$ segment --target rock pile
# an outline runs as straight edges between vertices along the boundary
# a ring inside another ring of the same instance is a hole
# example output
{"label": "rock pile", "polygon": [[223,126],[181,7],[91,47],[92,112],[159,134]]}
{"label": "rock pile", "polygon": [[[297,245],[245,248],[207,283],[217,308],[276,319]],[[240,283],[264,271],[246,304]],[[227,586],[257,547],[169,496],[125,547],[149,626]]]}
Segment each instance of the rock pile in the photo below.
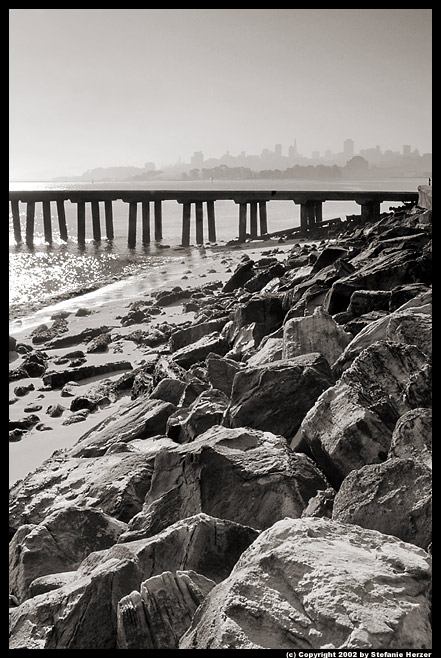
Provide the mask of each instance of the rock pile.
{"label": "rock pile", "polygon": [[[141,321],[139,336],[150,335],[148,322],[157,307],[179,302],[195,311],[194,321],[179,327],[162,327],[153,343],[142,343],[149,356],[140,367],[115,359],[99,372],[126,371],[104,389],[92,389],[88,399],[95,404],[130,397],[80,438],[72,448],[58,451],[10,490],[10,649],[425,649],[430,648],[431,458],[431,229],[426,210],[404,207],[340,234],[333,244],[296,245],[287,252],[272,249],[258,262],[245,257],[224,287],[209,285],[184,296],[178,289],[162,294],[155,305],[134,307],[121,326]],[[50,356],[42,350],[73,343],[60,319],[53,330],[42,329],[34,335],[40,351],[25,348],[21,372],[41,377],[47,388],[62,388],[75,399],[75,382],[93,374],[83,365],[50,370]],[[113,328],[104,327],[89,340],[88,353],[105,352],[116,338]],[[72,411],[88,409],[88,402],[77,402]],[[10,339],[10,351],[21,348]]]}

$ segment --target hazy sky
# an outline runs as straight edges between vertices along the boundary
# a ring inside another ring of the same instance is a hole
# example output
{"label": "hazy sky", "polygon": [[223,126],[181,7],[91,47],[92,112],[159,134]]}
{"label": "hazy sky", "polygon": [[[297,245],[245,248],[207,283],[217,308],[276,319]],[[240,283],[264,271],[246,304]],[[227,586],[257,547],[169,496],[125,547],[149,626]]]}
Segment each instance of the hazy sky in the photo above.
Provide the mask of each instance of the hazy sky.
{"label": "hazy sky", "polygon": [[234,156],[242,151],[254,155],[281,142],[284,155],[297,138],[298,151],[310,158],[312,150],[340,151],[346,137],[355,140],[355,150],[377,146],[400,151],[404,143],[423,152],[432,152],[431,135],[432,74],[431,9],[10,9],[10,178],[16,180],[80,174],[93,167],[121,165],[143,166],[146,161],[154,161],[157,167],[182,160],[188,162],[193,151],[203,151],[205,158],[221,156],[228,149]]}

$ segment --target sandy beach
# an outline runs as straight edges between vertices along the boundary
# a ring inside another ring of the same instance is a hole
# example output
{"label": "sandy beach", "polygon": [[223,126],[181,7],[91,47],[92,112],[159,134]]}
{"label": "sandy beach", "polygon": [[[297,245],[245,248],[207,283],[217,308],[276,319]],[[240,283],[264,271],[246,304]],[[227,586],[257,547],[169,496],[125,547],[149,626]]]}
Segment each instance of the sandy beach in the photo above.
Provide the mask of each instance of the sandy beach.
{"label": "sandy beach", "polygon": [[[40,349],[48,355],[50,370],[60,370],[67,367],[53,362],[76,350],[84,350],[87,365],[97,365],[128,360],[134,369],[143,365],[148,355],[166,350],[166,344],[153,347],[142,346],[124,338],[135,331],[158,327],[164,324],[179,325],[192,321],[195,315],[195,311],[183,312],[182,300],[164,307],[161,313],[150,320],[147,327],[144,321],[123,327],[119,318],[125,315],[134,302],[151,300],[156,292],[177,286],[190,291],[211,283],[223,284],[231,275],[238,263],[248,257],[254,260],[269,255],[283,259],[295,244],[305,244],[304,240],[295,239],[280,243],[276,238],[264,241],[249,242],[239,246],[210,248],[199,262],[199,266],[190,272],[184,265],[174,271],[163,272],[163,282],[156,282],[155,289],[146,294],[141,276],[118,282],[84,295],[61,301],[52,306],[41,309],[32,315],[11,323],[10,334],[16,339],[18,344],[32,345],[32,332],[43,323],[49,327],[55,322],[49,318],[61,312],[67,313],[68,330],[63,336],[80,333],[84,330],[103,326],[111,327],[111,335],[118,335],[117,340],[113,340],[106,351],[101,353],[86,353],[86,345],[49,349],[44,345],[33,345],[33,349]],[[37,467],[56,450],[72,447],[83,434],[117,410],[118,406],[130,399],[129,391],[118,400],[106,406],[101,406],[90,412],[83,421],[69,425],[62,425],[72,413],[69,409],[71,399],[61,396],[61,390],[45,387],[40,377],[32,377],[9,382],[9,417],[12,422],[35,413],[40,421],[25,433],[20,441],[9,443],[9,485],[21,479]],[[82,380],[75,386],[75,396],[82,396],[94,384],[100,381],[115,381],[124,374],[124,369],[115,372]],[[46,412],[49,406],[61,404],[65,409],[60,417],[50,417]],[[12,352],[10,356],[10,370],[18,367],[22,361],[20,353]],[[31,385],[35,388],[22,396],[18,396],[13,392],[19,386]],[[76,315],[79,309],[85,309],[91,313],[83,316]],[[40,407],[36,412],[25,411]]]}

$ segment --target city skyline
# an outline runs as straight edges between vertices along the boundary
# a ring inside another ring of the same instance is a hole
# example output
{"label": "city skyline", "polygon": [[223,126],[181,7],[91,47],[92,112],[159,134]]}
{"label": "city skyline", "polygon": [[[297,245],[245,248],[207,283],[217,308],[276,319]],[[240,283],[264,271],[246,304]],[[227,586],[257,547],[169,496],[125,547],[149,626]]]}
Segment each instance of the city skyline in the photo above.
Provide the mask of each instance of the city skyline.
{"label": "city skyline", "polygon": [[416,144],[421,153],[431,152],[431,10],[421,9],[286,9],[10,9],[10,177],[16,180],[70,175],[91,167],[119,165],[141,165],[148,160],[160,167],[188,159],[199,150],[206,159],[218,157],[221,152],[258,154],[269,145],[292,145],[296,135],[298,151],[308,156],[314,151],[337,153],[346,138],[353,139],[359,151],[380,144],[393,151],[401,150],[403,144]]}

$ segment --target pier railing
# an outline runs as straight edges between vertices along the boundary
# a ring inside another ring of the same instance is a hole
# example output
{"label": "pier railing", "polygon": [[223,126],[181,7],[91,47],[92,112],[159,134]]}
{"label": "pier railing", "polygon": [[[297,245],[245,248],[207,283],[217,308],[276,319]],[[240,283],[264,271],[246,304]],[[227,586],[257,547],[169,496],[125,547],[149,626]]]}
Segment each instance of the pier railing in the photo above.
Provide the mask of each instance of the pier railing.
{"label": "pier railing", "polygon": [[[107,240],[114,240],[113,201],[121,201],[128,204],[128,247],[136,246],[138,207],[141,203],[141,239],[144,244],[161,240],[163,223],[162,201],[175,200],[182,205],[182,246],[189,246],[192,205],[194,209],[196,244],[204,244],[204,205],[207,221],[209,242],[216,242],[215,201],[220,200],[231,200],[238,204],[238,241],[244,243],[248,234],[252,239],[268,235],[267,203],[279,200],[290,201],[300,206],[300,224],[298,228],[299,235],[306,236],[317,226],[326,224],[322,216],[322,204],[327,201],[354,201],[361,206],[360,221],[367,221],[380,213],[380,205],[383,201],[414,203],[418,201],[418,192],[356,191],[274,191],[178,190],[73,190],[9,191],[9,198],[11,205],[15,240],[17,244],[23,242],[20,215],[20,204],[26,204],[25,242],[31,246],[34,240],[35,208],[36,203],[42,203],[43,226],[45,242],[52,243],[52,219],[51,204],[56,204],[60,238],[66,242],[68,238],[65,207],[66,201],[77,205],[77,244],[84,244],[86,233],[86,203],[90,203],[93,239],[100,242],[102,235],[101,231],[100,202],[104,204],[104,227]],[[151,215],[154,219],[151,233]]]}

